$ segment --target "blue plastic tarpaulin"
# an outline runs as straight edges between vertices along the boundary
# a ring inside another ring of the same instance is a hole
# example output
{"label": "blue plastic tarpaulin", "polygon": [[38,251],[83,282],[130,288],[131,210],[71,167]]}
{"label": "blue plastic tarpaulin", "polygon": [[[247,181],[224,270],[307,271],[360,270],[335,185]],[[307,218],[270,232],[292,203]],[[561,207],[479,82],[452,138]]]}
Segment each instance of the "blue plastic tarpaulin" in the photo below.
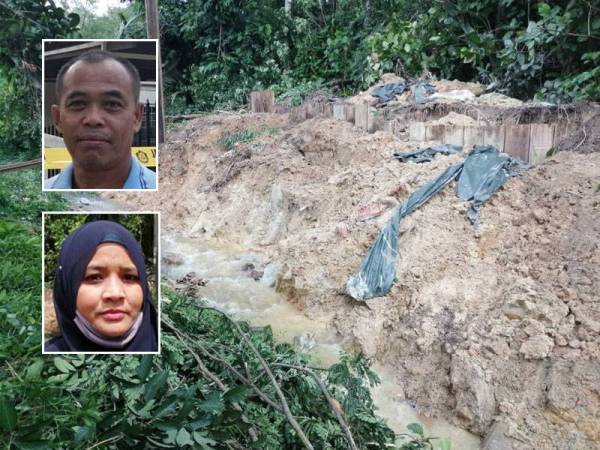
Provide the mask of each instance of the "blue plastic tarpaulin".
{"label": "blue plastic tarpaulin", "polygon": [[461,153],[462,151],[462,146],[450,144],[437,144],[426,148],[417,150],[410,152],[398,153],[394,153],[394,157],[403,162],[408,161],[412,161],[419,163],[427,162],[431,161],[436,154],[442,154],[447,155]]}
{"label": "blue plastic tarpaulin", "polygon": [[420,80],[416,82],[414,92],[415,102],[418,104],[422,104],[427,102],[428,98],[431,94],[435,93],[435,87],[431,84],[426,81]]}
{"label": "blue plastic tarpaulin", "polygon": [[371,93],[371,95],[380,99],[380,104],[384,104],[393,100],[396,96],[401,94],[412,86],[414,86],[414,94],[415,102],[420,104],[427,102],[428,97],[435,92],[435,87],[427,81],[421,80],[415,80],[417,81],[412,81],[393,83],[389,83],[375,88]]}
{"label": "blue plastic tarpaulin", "polygon": [[477,224],[479,207],[493,195],[504,183],[508,176],[515,175],[513,168],[521,163],[491,146],[474,146],[473,150],[462,163],[452,165],[441,174],[421,187],[398,207],[370,249],[362,263],[358,272],[346,282],[346,292],[355,299],[361,301],[386,295],[392,287],[396,273],[396,263],[399,252],[398,248],[399,228],[401,219],[422,205],[453,180],[458,178],[457,194],[461,199],[471,201],[468,217],[472,224]]}
{"label": "blue plastic tarpaulin", "polygon": [[403,93],[409,86],[409,84],[402,82],[397,83],[391,83],[380,86],[374,89],[371,93],[372,96],[379,98],[381,103],[386,103],[394,99],[395,96]]}

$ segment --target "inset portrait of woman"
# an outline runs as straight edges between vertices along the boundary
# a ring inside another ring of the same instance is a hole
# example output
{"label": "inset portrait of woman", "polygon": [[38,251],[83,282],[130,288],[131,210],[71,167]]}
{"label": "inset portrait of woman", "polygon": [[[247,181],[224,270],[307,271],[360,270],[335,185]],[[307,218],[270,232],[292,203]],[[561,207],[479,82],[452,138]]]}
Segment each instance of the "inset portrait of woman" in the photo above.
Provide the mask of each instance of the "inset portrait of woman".
{"label": "inset portrait of woman", "polygon": [[44,343],[44,352],[156,352],[158,348],[157,310],[150,292],[142,248],[134,236],[120,224],[105,219],[84,224],[71,233],[62,244],[55,273],[53,293],[54,308],[61,335]]}

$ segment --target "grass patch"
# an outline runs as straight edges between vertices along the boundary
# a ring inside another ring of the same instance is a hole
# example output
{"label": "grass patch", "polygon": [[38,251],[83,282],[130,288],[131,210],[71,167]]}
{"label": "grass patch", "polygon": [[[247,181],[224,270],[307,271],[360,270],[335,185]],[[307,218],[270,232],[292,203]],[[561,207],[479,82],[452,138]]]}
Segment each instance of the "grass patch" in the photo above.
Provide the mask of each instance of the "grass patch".
{"label": "grass patch", "polygon": [[249,129],[231,133],[225,133],[220,136],[217,143],[222,146],[225,151],[233,150],[238,144],[250,143],[260,136],[270,136],[276,134],[280,131],[280,128],[273,127],[261,128],[263,129],[253,130]]}
{"label": "grass patch", "polygon": [[3,174],[0,178],[0,219],[7,219],[20,222],[41,225],[41,211],[58,211],[67,209],[67,202],[59,193],[42,193],[41,188],[42,177],[40,167],[30,169],[13,171]]}
{"label": "grass patch", "polygon": [[319,94],[330,95],[332,90],[323,86],[323,80],[308,81],[299,83],[288,78],[283,80],[279,85],[271,86],[276,96],[277,103],[285,103],[292,107],[300,106],[304,101],[308,97]]}

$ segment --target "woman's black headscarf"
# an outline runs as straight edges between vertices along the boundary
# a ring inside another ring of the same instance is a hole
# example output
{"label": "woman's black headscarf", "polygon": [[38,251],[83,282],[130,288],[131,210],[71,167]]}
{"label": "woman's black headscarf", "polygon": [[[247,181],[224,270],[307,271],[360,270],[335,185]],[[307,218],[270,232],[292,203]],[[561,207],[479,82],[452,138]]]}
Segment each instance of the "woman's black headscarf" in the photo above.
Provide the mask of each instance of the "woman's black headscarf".
{"label": "woman's black headscarf", "polygon": [[[48,341],[45,345],[45,351],[109,351],[134,352],[157,351],[158,347],[157,329],[157,313],[150,294],[144,262],[144,255],[140,245],[130,232],[118,223],[103,220],[84,224],[69,235],[63,244],[59,255],[54,284],[54,305],[62,336]],[[142,308],[143,316],[142,323],[135,336],[123,349],[117,350],[105,348],[88,340],[75,324],[76,306],[77,295],[88,265],[99,245],[107,242],[116,243],[126,248],[137,269],[143,293],[143,304]]]}

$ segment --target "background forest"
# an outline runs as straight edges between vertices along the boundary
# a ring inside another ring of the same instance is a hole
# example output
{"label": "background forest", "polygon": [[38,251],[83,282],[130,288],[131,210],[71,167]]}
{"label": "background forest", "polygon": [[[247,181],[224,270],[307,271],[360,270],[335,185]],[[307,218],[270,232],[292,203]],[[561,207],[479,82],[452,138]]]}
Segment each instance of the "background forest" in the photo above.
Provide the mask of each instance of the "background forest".
{"label": "background forest", "polygon": [[[376,82],[382,73],[393,71],[405,77],[432,76],[491,84],[500,92],[523,99],[535,98],[553,102],[600,99],[600,6],[592,0],[560,0],[547,3],[533,0],[427,0],[420,2],[401,0],[292,0],[205,0],[160,0],[159,5],[167,114],[234,108],[246,104],[250,90],[270,88],[281,98],[296,102],[306,94],[319,89],[335,90],[339,94],[349,94]],[[72,12],[67,12],[55,3],[30,0],[1,0],[0,46],[0,156],[2,160],[22,159],[38,155],[41,73],[40,47],[42,38],[145,38],[143,1],[126,2],[101,17],[94,16],[95,1],[68,2]]]}

